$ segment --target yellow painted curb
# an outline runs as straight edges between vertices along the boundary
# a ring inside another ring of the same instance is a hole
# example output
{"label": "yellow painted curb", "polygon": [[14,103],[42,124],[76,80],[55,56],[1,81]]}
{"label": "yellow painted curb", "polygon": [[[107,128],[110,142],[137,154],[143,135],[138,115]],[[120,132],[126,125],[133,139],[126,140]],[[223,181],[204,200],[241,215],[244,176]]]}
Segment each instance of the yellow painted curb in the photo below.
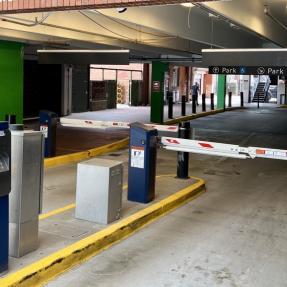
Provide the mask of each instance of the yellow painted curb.
{"label": "yellow painted curb", "polygon": [[287,108],[287,105],[280,105],[279,108]]}
{"label": "yellow painted curb", "polygon": [[0,287],[33,287],[42,286],[52,279],[68,270],[72,267],[85,261],[123,239],[131,235],[145,226],[180,206],[202,194],[205,190],[205,182],[201,179],[197,179],[198,182],[154,204],[94,234],[71,245],[40,260],[0,280]]}
{"label": "yellow painted curb", "polygon": [[166,125],[170,125],[175,124],[180,122],[189,121],[199,118],[208,116],[229,111],[240,109],[246,109],[243,107],[230,107],[232,108],[220,109],[214,110],[206,112],[199,113],[186,116],[182,116],[177,118],[168,120],[163,123]]}
{"label": "yellow painted curb", "polygon": [[61,156],[45,159],[44,164],[45,168],[54,167],[61,165],[77,162],[91,158],[102,154],[111,152],[127,147],[129,143],[129,138],[125,138],[125,139],[106,145],[88,150],[87,151],[79,152]]}

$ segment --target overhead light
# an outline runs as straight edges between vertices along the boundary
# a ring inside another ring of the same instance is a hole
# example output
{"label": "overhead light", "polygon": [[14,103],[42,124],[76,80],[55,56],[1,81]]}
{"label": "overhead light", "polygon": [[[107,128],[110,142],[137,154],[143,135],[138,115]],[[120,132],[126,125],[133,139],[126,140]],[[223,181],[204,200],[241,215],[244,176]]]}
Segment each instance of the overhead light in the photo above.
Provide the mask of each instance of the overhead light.
{"label": "overhead light", "polygon": [[195,4],[190,3],[182,3],[179,5],[190,8],[195,6],[193,5]]}
{"label": "overhead light", "polygon": [[119,13],[123,13],[128,9],[125,7],[119,7],[121,8],[116,8],[117,12]]}
{"label": "overhead light", "polygon": [[287,48],[245,48],[247,49],[243,48],[234,49],[230,48],[232,49],[202,49],[202,53],[214,53],[227,52],[234,53],[239,52],[237,53],[248,52],[287,52]]}

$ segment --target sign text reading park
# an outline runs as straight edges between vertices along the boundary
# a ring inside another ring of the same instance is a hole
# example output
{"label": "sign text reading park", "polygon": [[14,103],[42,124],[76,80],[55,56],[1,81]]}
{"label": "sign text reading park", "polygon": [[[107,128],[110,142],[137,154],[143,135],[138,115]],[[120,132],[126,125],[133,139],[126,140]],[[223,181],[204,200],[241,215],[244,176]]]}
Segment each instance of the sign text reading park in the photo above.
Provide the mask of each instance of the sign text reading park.
{"label": "sign text reading park", "polygon": [[277,67],[257,66],[258,67],[252,66],[241,67],[237,66],[210,66],[209,69],[209,73],[211,74],[236,75],[274,75],[281,76],[287,75],[287,67]]}

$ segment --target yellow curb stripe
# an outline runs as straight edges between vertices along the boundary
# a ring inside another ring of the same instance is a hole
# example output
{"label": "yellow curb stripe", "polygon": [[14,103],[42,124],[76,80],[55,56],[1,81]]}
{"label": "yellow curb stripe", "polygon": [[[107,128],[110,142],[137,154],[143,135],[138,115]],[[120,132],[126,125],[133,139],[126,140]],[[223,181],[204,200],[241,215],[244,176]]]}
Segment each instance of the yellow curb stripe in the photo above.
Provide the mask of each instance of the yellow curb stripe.
{"label": "yellow curb stripe", "polygon": [[45,159],[44,164],[45,168],[54,167],[61,165],[68,164],[81,161],[106,153],[112,152],[127,147],[129,142],[129,138],[125,138],[125,139],[109,144],[99,147],[87,150],[88,151],[79,152],[66,155],[49,158]]}
{"label": "yellow curb stripe", "polygon": [[[74,203],[51,211],[43,214],[39,215],[39,220],[42,220],[59,214],[63,213],[67,211],[75,208],[76,206],[76,204]],[[166,177],[174,176],[174,174],[163,174],[165,175],[160,175],[156,176],[157,178]],[[123,186],[123,190],[127,189],[128,187],[127,183],[126,185]]]}
{"label": "yellow curb stripe", "polygon": [[205,191],[205,183],[201,178],[198,182],[154,204],[94,234],[71,245],[40,260],[0,280],[0,287],[34,287],[41,286],[72,267],[85,261],[119,241],[131,235],[135,232],[143,228],[143,227],[191,200],[196,198]]}
{"label": "yellow curb stripe", "polygon": [[[77,204],[73,203],[71,204],[70,204],[61,208],[56,209],[46,213],[39,215],[39,220],[42,220],[59,214],[63,213],[67,211],[75,208]],[[127,187],[129,186],[125,185],[123,186],[123,190],[127,189]]]}
{"label": "yellow curb stripe", "polygon": [[76,206],[76,204],[74,203],[61,208],[59,208],[47,213],[39,215],[39,220],[42,220],[59,214],[75,208]]}
{"label": "yellow curb stripe", "polygon": [[226,111],[230,111],[240,109],[244,109],[244,107],[230,107],[232,108],[220,109],[214,110],[206,112],[204,112],[196,114],[186,116],[182,116],[174,119],[168,120],[163,123],[166,125],[170,125],[185,121],[190,121],[195,119],[212,115],[222,113]]}

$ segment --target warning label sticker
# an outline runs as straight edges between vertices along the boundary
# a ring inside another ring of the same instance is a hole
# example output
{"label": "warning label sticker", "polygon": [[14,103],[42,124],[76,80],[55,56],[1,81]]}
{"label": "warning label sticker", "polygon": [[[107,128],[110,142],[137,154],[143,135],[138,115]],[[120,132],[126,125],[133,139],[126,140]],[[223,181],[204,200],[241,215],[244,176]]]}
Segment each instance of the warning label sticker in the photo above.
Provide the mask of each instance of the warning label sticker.
{"label": "warning label sticker", "polygon": [[45,138],[48,138],[48,126],[44,125],[41,125],[40,128],[40,132],[41,130],[44,134]]}
{"label": "warning label sticker", "polygon": [[138,147],[132,146],[131,151],[131,167],[139,168],[144,169],[144,148],[142,147]]}

